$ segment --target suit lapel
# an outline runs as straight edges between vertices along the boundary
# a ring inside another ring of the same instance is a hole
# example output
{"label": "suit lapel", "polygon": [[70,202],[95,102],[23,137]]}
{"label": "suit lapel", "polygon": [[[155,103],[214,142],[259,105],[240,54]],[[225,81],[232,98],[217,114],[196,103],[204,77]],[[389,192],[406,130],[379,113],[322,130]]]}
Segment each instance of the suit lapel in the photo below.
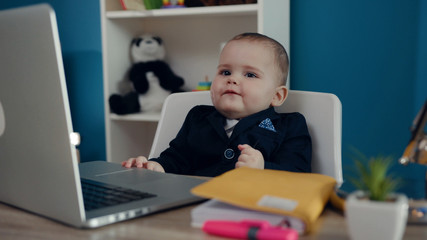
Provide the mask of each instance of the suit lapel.
{"label": "suit lapel", "polygon": [[222,139],[225,141],[229,141],[227,140],[229,139],[224,129],[225,119],[225,117],[221,115],[218,111],[215,111],[208,115],[207,119],[208,121],[220,137]]}
{"label": "suit lapel", "polygon": [[253,126],[256,125],[258,126],[261,122],[267,118],[270,118],[272,122],[275,119],[279,117],[279,115],[275,112],[273,107],[270,107],[270,108],[241,119],[235,127],[230,139],[231,140]]}
{"label": "suit lapel", "polygon": [[207,119],[222,140],[226,141],[231,140],[237,136],[244,132],[249,128],[255,125],[259,125],[261,122],[267,118],[270,118],[272,122],[280,116],[275,112],[273,106],[267,109],[249,116],[242,119],[236,125],[230,138],[228,138],[224,129],[225,117],[221,115],[217,110],[208,115]]}

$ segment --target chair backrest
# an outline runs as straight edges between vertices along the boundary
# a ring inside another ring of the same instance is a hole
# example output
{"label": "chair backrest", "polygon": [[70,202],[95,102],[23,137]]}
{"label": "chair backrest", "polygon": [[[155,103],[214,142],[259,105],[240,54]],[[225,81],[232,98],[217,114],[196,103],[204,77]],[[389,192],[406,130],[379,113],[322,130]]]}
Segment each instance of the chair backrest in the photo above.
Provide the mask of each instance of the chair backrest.
{"label": "chair backrest", "polygon": [[162,110],[160,119],[158,123],[157,128],[151,149],[149,156],[151,158],[158,157],[162,151],[166,149],[169,145],[170,141],[175,138],[183,123],[187,114],[194,106],[199,105],[212,105],[209,91],[200,91],[196,92],[191,92],[175,93],[170,95],[165,99]]}
{"label": "chair backrest", "polygon": [[[313,150],[312,159],[312,168],[313,172],[330,176],[335,178],[338,184],[341,184],[343,180],[342,173],[341,150],[341,137],[342,117],[341,102],[335,94],[290,90],[287,98],[284,104],[276,109],[277,112],[299,112],[305,116],[310,134],[312,139]],[[170,142],[177,134],[189,110],[196,105],[212,105],[209,91],[202,91],[200,92],[189,92],[172,94],[165,100],[162,111],[161,116],[154,139],[149,158],[158,157],[162,151],[168,147]]]}
{"label": "chair backrest", "polygon": [[341,102],[335,94],[315,92],[290,90],[288,97],[282,106],[276,108],[276,112],[299,112],[305,116],[312,142],[312,172],[319,173],[334,177],[340,186],[343,181],[342,170],[341,147],[342,125],[342,109]]}

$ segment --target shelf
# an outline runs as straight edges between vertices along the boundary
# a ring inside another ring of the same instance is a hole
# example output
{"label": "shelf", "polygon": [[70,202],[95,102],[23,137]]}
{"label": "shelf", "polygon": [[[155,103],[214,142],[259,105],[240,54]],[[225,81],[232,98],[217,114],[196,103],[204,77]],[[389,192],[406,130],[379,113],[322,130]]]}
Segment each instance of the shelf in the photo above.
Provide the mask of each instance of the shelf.
{"label": "shelf", "polygon": [[142,121],[149,122],[158,122],[160,119],[160,112],[156,113],[141,113],[124,115],[110,114],[110,118],[111,120],[122,121],[139,121],[144,122]]}
{"label": "shelf", "polygon": [[106,14],[107,18],[111,19],[128,18],[141,18],[164,17],[174,17],[187,16],[210,15],[214,16],[239,15],[256,15],[258,8],[258,4],[242,4],[240,5],[219,6],[205,7],[179,8],[175,9],[162,9],[139,11],[128,10],[112,11],[108,11]]}

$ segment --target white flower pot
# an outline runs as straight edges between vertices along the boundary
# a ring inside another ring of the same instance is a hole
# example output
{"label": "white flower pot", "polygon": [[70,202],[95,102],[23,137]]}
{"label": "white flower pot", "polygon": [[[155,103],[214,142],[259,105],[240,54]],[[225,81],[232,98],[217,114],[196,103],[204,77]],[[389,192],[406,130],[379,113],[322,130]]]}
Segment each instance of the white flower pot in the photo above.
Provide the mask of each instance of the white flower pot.
{"label": "white flower pot", "polygon": [[356,191],[348,196],[346,203],[346,218],[351,239],[356,240],[398,240],[402,239],[407,224],[408,208],[408,200],[406,196],[402,194],[394,194],[390,196],[395,200],[393,201],[374,201],[364,198],[365,194],[361,191]]}

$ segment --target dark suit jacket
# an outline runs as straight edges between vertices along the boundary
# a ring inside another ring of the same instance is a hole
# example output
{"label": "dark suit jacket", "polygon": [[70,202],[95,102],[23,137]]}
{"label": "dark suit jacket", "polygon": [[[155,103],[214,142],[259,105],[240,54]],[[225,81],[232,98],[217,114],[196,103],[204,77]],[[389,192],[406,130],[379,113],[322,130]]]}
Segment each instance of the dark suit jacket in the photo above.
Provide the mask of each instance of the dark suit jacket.
{"label": "dark suit jacket", "polygon": [[[248,144],[260,151],[263,155],[266,169],[275,169],[299,172],[311,172],[311,140],[304,116],[299,113],[276,113],[273,107],[241,119],[235,127],[233,132],[229,139],[224,129],[225,119],[213,106],[195,106],[188,114],[176,138],[171,141],[169,148],[162,152],[159,158],[149,159],[160,163],[167,172],[172,173],[205,176],[217,176],[234,168],[240,153],[237,147],[240,144]],[[271,121],[276,131],[260,126],[260,123],[268,117]]]}

